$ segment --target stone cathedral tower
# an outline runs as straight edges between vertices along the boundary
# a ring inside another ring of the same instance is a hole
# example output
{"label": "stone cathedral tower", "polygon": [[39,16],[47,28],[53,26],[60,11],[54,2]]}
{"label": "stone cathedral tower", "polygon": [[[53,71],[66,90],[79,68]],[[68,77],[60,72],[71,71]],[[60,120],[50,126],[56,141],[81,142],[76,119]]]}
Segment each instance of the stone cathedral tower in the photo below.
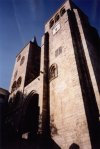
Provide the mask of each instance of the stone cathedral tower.
{"label": "stone cathedral tower", "polygon": [[[98,35],[95,29],[89,24],[87,16],[70,0],[67,0],[55,14],[51,18],[45,25],[45,33],[43,37],[42,36],[41,48],[37,45],[36,41],[29,43],[21,52],[17,57],[14,69],[13,77],[12,77],[10,89],[11,93],[9,101],[12,100],[17,91],[20,91],[28,97],[24,101],[26,105],[24,109],[28,109],[28,105],[37,105],[38,110],[32,111],[34,112],[38,111],[39,114],[42,114],[42,128],[41,133],[47,136],[52,136],[52,138],[61,149],[99,149],[100,127],[99,117],[100,115],[100,77],[99,79],[100,71],[100,62],[99,58],[100,54],[100,40]],[[22,130],[22,135],[29,132],[28,124]],[[38,134],[38,128],[34,128],[33,132]],[[32,124],[36,123],[37,118],[35,117]],[[34,104],[34,102],[37,98],[37,100]],[[16,126],[18,130],[19,127]],[[35,106],[32,107],[35,108]]]}

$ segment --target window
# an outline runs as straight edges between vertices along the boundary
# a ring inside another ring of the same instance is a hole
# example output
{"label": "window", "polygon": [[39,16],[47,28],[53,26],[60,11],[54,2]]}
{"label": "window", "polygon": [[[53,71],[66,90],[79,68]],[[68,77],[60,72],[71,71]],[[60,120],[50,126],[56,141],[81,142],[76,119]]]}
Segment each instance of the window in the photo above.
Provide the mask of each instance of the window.
{"label": "window", "polygon": [[22,77],[19,77],[17,81],[17,88],[19,88],[21,84],[22,80]]}
{"label": "window", "polygon": [[50,75],[50,81],[57,77],[58,75],[58,68],[57,64],[52,64],[50,68],[50,73],[49,71]]}
{"label": "window", "polygon": [[25,57],[24,55],[21,59],[20,64],[21,65],[24,63]]}
{"label": "window", "polygon": [[60,10],[60,15],[63,16],[66,11],[64,7]]}
{"label": "window", "polygon": [[54,24],[54,20],[53,19],[51,20],[49,26],[50,24],[50,29]]}
{"label": "window", "polygon": [[62,47],[59,47],[55,52],[55,57],[56,57],[62,53]]}
{"label": "window", "polygon": [[58,21],[60,17],[59,18],[59,14],[58,13],[55,17],[55,22],[57,22]]}
{"label": "window", "polygon": [[18,55],[17,59],[17,63],[20,59],[21,57],[21,55]]}
{"label": "window", "polygon": [[16,90],[17,86],[17,84],[15,80],[14,83],[13,83],[11,92],[14,92]]}
{"label": "window", "polygon": [[15,91],[16,89],[20,87],[22,81],[22,77],[19,77],[17,81],[14,81],[13,85],[12,86],[11,93]]}

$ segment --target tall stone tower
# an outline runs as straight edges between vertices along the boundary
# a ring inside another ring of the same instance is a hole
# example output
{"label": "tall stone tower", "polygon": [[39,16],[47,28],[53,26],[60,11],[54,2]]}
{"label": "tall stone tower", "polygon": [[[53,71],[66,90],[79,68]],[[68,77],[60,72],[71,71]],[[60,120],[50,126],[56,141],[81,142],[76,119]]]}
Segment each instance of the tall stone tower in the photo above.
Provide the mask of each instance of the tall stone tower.
{"label": "tall stone tower", "polygon": [[[100,52],[100,40],[98,35],[95,29],[89,24],[87,16],[70,0],[67,0],[58,10],[45,25],[45,33],[43,37],[42,36],[41,49],[37,46],[36,42],[30,42],[20,53],[16,58],[10,89],[11,93],[9,101],[11,100],[18,90],[29,97],[24,101],[22,113],[28,112],[27,107],[30,109],[34,108],[34,110],[36,105],[39,109],[38,114],[42,114],[42,128],[41,132],[44,136],[48,137],[52,137],[53,141],[62,149],[92,149],[100,149],[99,139],[100,135],[100,124],[99,120],[100,112],[100,76],[100,65],[99,67],[100,59],[99,60]],[[23,134],[29,131],[28,123],[21,133]],[[35,128],[37,118],[35,118],[32,124]],[[34,133],[38,132],[38,128],[34,129]],[[33,111],[34,115],[31,117],[35,117],[36,111]],[[30,124],[32,120],[28,119]],[[24,126],[24,122],[22,124],[21,126]],[[39,106],[37,103],[39,100]],[[35,99],[37,101],[34,103]],[[32,108],[32,103],[34,105]]]}
{"label": "tall stone tower", "polygon": [[11,92],[9,99],[9,109],[8,113],[12,113],[10,115],[8,114],[6,120],[10,127],[14,129],[14,133],[15,132],[19,134],[23,137],[28,137],[28,132],[30,132],[30,135],[36,135],[38,126],[39,105],[39,99],[38,101],[39,95],[40,94],[36,92],[39,92],[38,87],[40,83],[38,79],[38,77],[40,73],[40,60],[41,50],[39,46],[37,45],[36,38],[34,38],[34,41],[30,41],[21,51],[17,56],[15,62],[15,64],[12,76],[10,88],[10,94]]}
{"label": "tall stone tower", "polygon": [[[43,116],[48,107],[50,115],[51,133],[53,138],[58,145],[63,149],[70,148],[70,149],[75,148],[88,149],[95,148],[95,149],[99,148],[99,142],[100,124],[99,120],[100,108],[100,97],[99,93],[100,89],[100,80],[99,76],[100,72],[99,59],[100,53],[99,49],[100,49],[100,41],[95,29],[89,24],[87,16],[76,6],[71,2],[73,1],[67,0],[61,7],[52,17],[45,25],[45,35],[43,36],[41,49],[42,51],[42,55],[44,58],[44,62],[45,63],[41,62],[44,67],[44,78],[45,82],[43,101],[43,109]],[[48,125],[43,118],[43,129],[44,133]],[[49,118],[47,113],[47,119]],[[50,102],[50,107],[48,106]]]}
{"label": "tall stone tower", "polygon": [[9,89],[12,95],[18,91],[22,92],[23,93],[25,87],[33,80],[39,76],[40,70],[40,55],[41,51],[39,46],[37,44],[36,39],[34,36],[34,41],[29,41],[31,42],[27,44],[16,57],[15,65],[14,68],[12,77],[11,82],[10,89]]}

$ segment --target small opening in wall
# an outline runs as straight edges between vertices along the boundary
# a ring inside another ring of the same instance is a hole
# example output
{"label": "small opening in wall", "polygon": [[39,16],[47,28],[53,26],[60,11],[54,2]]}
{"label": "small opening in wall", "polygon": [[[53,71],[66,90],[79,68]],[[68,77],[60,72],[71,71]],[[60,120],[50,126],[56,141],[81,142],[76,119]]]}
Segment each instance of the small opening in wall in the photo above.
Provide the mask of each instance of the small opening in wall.
{"label": "small opening in wall", "polygon": [[53,19],[51,20],[49,26],[50,24],[50,29],[54,24],[54,20]]}
{"label": "small opening in wall", "polygon": [[60,15],[63,16],[66,11],[64,7],[60,10]]}
{"label": "small opening in wall", "polygon": [[14,83],[13,83],[11,92],[14,92],[16,90],[17,86],[17,82],[15,80]]}
{"label": "small opening in wall", "polygon": [[60,18],[58,13],[55,17],[55,22],[57,22]]}
{"label": "small opening in wall", "polygon": [[20,59],[21,57],[21,55],[18,55],[17,59],[17,63]]}
{"label": "small opening in wall", "polygon": [[22,81],[22,77],[19,77],[17,81],[17,88],[20,87]]}

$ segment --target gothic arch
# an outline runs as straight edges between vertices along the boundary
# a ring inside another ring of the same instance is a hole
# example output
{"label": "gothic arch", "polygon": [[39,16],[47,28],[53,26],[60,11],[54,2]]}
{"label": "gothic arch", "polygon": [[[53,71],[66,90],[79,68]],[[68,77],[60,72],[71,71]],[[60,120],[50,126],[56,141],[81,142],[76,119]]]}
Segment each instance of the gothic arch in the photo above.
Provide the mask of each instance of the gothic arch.
{"label": "gothic arch", "polygon": [[31,91],[25,99],[25,100],[22,107],[22,120],[20,129],[22,134],[24,133],[28,133],[27,132],[32,135],[36,135],[38,130],[38,126],[39,112],[39,108],[38,104],[39,100],[39,94],[34,91]]}
{"label": "gothic arch", "polygon": [[33,97],[39,97],[38,92],[37,94],[35,90],[32,90],[25,98],[23,104],[23,112],[25,112],[27,108],[27,107],[31,101]]}

